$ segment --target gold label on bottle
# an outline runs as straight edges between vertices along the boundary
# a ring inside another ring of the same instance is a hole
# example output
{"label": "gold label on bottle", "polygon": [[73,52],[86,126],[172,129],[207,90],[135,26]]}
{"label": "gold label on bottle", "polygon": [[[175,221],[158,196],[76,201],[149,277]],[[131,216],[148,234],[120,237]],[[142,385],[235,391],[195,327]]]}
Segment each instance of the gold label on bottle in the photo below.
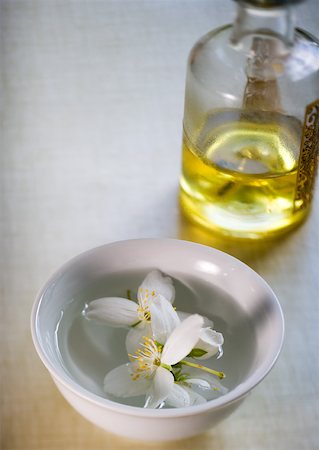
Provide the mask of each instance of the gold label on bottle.
{"label": "gold label on bottle", "polygon": [[312,198],[318,163],[319,151],[319,99],[318,99],[306,107],[303,130],[303,134],[301,142],[300,153],[298,167],[296,188],[295,201],[295,209],[303,209],[310,205]]}

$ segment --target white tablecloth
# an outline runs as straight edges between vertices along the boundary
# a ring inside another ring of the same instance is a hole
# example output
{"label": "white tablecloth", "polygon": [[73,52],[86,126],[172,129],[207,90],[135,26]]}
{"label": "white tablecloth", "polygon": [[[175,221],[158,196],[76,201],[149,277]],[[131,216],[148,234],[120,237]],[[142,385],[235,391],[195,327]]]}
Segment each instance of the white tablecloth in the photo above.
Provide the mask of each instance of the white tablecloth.
{"label": "white tablecloth", "polygon": [[[127,238],[164,236],[195,240],[224,249],[248,263],[270,283],[281,301],[286,319],[286,338],[281,357],[272,372],[236,412],[224,422],[204,435],[178,443],[156,445],[157,449],[242,450],[272,449],[283,450],[319,449],[319,285],[318,192],[311,216],[303,226],[288,236],[270,244],[235,245],[216,239],[189,225],[180,217],[177,201],[185,72],[188,51],[200,35],[234,18],[234,4],[227,0],[80,0],[1,0],[1,33],[1,231],[2,325],[1,352],[2,448],[21,450],[86,449],[138,450],[149,446],[120,439],[102,431],[84,420],[62,398],[34,351],[29,330],[29,315],[36,293],[51,273],[68,258],[93,246]],[[298,24],[318,35],[319,0],[312,0],[298,8]]]}

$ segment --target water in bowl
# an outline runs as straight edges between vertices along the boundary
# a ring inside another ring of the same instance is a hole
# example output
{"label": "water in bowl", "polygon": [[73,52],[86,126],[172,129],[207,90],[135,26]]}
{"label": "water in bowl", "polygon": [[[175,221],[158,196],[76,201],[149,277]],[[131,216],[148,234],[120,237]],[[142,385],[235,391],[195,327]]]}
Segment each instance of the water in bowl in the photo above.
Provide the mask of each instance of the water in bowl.
{"label": "water in bowl", "polygon": [[[80,385],[86,389],[101,397],[133,406],[143,406],[145,397],[138,397],[127,399],[112,398],[103,391],[103,381],[107,372],[120,365],[128,362],[128,358],[125,348],[125,340],[127,329],[114,327],[91,320],[87,320],[82,313],[86,304],[95,299],[109,296],[126,297],[129,289],[132,300],[136,300],[136,291],[147,273],[143,272],[133,271],[113,274],[98,281],[66,302],[56,327],[55,340],[56,351],[61,363],[68,375]],[[176,291],[176,295],[174,304],[178,311],[201,314],[213,320],[215,330],[222,332],[225,340],[223,347],[224,351],[223,357],[219,359],[214,358],[204,361],[205,366],[225,372],[226,377],[222,382],[223,386],[231,390],[242,382],[251,368],[255,342],[254,331],[251,321],[229,295],[212,284],[199,279],[182,273],[169,274],[173,278]]]}

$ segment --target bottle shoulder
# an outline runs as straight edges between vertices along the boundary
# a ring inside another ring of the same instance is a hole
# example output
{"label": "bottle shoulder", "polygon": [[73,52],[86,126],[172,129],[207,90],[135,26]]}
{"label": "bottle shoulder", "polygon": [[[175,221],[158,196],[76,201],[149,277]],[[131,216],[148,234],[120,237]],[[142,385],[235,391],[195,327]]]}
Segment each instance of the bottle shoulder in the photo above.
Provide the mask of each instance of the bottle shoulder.
{"label": "bottle shoulder", "polygon": [[294,38],[294,45],[288,47],[278,39],[264,35],[256,34],[250,34],[246,36],[234,45],[232,41],[233,27],[231,23],[209,32],[197,41],[191,51],[189,57],[188,66],[191,73],[203,81],[213,73],[231,73],[238,77],[242,76],[246,78],[247,74],[247,62],[253,57],[256,41],[264,42],[264,49],[266,45],[273,50],[267,56],[269,60],[267,64],[271,64],[274,78],[287,77],[293,81],[297,81],[319,73],[319,41],[313,36],[305,30],[298,28],[295,29]]}

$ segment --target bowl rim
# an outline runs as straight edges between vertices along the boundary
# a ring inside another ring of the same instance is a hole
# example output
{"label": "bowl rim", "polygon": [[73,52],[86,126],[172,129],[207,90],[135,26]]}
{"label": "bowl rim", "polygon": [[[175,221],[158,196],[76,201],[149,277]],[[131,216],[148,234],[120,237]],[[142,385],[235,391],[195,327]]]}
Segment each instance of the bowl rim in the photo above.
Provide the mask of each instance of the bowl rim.
{"label": "bowl rim", "polygon": [[[246,264],[235,257],[223,251],[195,242],[170,238],[139,238],[115,241],[92,248],[75,255],[58,268],[47,280],[38,293],[32,307],[31,316],[31,333],[34,346],[40,358],[52,377],[65,388],[81,398],[102,408],[118,413],[147,418],[167,418],[199,415],[208,411],[221,409],[246,397],[266,376],[270,372],[277,360],[281,351],[284,339],[285,327],[283,312],[277,296],[267,282],[256,272]],[[224,258],[251,273],[259,284],[267,291],[268,295],[276,309],[276,313],[279,320],[280,327],[278,334],[276,349],[273,353],[271,359],[267,364],[263,362],[257,371],[249,376],[241,383],[227,393],[216,399],[210,400],[203,404],[179,408],[157,409],[149,409],[127,405],[101,397],[82,386],[69,376],[63,367],[54,364],[43,349],[38,334],[37,325],[40,306],[47,291],[58,278],[67,270],[79,261],[89,255],[108,247],[133,243],[146,245],[156,241],[164,245],[174,245],[191,246]]]}

